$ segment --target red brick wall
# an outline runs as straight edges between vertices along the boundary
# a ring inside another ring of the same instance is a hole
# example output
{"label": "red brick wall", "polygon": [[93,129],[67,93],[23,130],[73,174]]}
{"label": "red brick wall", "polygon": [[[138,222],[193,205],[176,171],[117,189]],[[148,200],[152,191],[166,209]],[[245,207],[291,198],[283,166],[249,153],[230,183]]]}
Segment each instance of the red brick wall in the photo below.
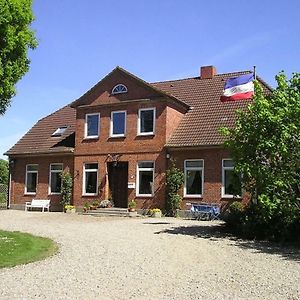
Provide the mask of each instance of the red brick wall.
{"label": "red brick wall", "polygon": [[[75,156],[75,165],[74,194],[74,204],[78,206],[83,206],[85,202],[91,202],[94,200],[103,200],[105,197],[104,187],[106,168],[106,163],[107,155],[88,155],[84,156]],[[154,183],[154,197],[144,197],[136,196],[136,189],[128,189],[128,200],[134,199],[137,203],[137,208],[142,208],[157,207],[164,208],[165,190],[165,172],[166,168],[165,151],[160,152],[162,153],[141,153],[121,154],[119,162],[120,161],[128,162],[128,182],[132,182],[136,184],[137,172],[137,162],[140,161],[150,160],[155,162]],[[88,163],[91,162],[98,162],[98,182],[99,190],[97,196],[82,196],[83,172],[83,167],[84,163]]]}
{"label": "red brick wall", "polygon": [[167,106],[166,110],[167,110],[166,129],[166,141],[168,141],[174,131],[178,126],[184,114],[176,109],[170,106]]}
{"label": "red brick wall", "polygon": [[[51,201],[52,211],[60,208],[59,202],[60,200],[60,195],[49,195],[48,191],[49,185],[49,172],[51,163],[63,163],[63,168],[66,169],[68,168],[73,175],[73,156],[69,155],[70,156],[59,156],[37,157],[15,158],[15,162],[14,166],[12,170],[11,195],[11,201],[12,207],[15,207],[16,205],[25,204],[26,201],[30,201],[34,198],[41,199],[50,199]],[[36,195],[25,195],[25,187],[26,165],[28,164],[38,164],[38,176],[37,191]]]}
{"label": "red brick wall", "polygon": [[[93,105],[104,104],[118,103],[121,101],[136,99],[141,99],[152,98],[160,95],[152,89],[147,87],[141,82],[119,71],[116,71],[106,77],[89,92],[85,96],[85,104]],[[112,89],[118,84],[124,84],[127,88],[129,92],[122,94],[112,95],[111,93]]]}
{"label": "red brick wall", "polygon": [[[182,208],[189,209],[190,207],[187,203],[195,202],[220,203],[225,207],[234,200],[233,199],[221,197],[222,177],[222,159],[230,158],[229,152],[227,150],[219,148],[209,148],[211,149],[185,150],[176,151],[169,149],[169,153],[171,153],[171,157],[175,159],[178,167],[184,171],[184,160],[191,159],[204,159],[204,178],[203,197],[199,198],[184,197],[183,202]],[[245,196],[247,197],[243,197],[243,202],[247,202],[250,196]],[[180,192],[183,197],[183,195],[183,188]]]}
{"label": "red brick wall", "polygon": [[[120,153],[136,152],[137,148],[142,152],[161,151],[166,141],[166,105],[165,101],[152,101],[148,104],[144,103],[139,103],[121,104],[117,106],[101,106],[78,109],[77,113],[75,155],[96,154]],[[156,107],[155,135],[139,136],[137,135],[138,111],[141,108],[151,108]],[[117,111],[120,110],[127,110],[126,125],[126,136],[124,137],[110,138],[110,120],[112,111]],[[85,115],[88,113],[100,113],[100,135],[98,139],[84,139]]]}

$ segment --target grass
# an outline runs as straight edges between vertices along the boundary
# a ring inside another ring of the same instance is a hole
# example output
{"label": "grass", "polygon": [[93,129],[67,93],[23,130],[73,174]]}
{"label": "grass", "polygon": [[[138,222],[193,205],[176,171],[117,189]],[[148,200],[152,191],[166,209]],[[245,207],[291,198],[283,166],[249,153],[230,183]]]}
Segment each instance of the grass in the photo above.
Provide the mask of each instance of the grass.
{"label": "grass", "polygon": [[34,261],[41,260],[47,257],[52,255],[56,252],[58,248],[56,243],[50,239],[31,235],[27,233],[15,232],[4,231],[0,230],[0,268],[8,267],[12,267],[21,264],[26,264]]}

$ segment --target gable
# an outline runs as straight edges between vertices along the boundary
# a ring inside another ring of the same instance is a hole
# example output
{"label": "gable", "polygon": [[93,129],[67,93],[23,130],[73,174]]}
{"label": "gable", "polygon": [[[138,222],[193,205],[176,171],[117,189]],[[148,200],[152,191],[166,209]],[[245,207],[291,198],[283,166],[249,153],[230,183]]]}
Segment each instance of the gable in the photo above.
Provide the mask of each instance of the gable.
{"label": "gable", "polygon": [[[77,100],[70,105],[74,107],[85,105],[89,105],[90,106],[117,103],[124,101],[136,100],[141,99],[148,99],[160,97],[165,96],[163,92],[158,91],[142,80],[129,73],[121,68],[117,67],[87,92]],[[123,84],[127,89],[127,92],[123,93],[113,94],[111,90],[119,84]]]}

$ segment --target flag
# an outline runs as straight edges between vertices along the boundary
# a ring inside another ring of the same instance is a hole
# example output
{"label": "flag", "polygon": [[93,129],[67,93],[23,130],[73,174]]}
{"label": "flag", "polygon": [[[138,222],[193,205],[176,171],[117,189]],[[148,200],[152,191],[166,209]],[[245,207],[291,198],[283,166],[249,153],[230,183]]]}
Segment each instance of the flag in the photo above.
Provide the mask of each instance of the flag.
{"label": "flag", "polygon": [[243,75],[238,77],[232,78],[227,79],[224,88],[223,95],[222,95],[220,100],[223,102],[229,101],[233,101],[252,98],[254,94],[254,86],[253,82],[254,78],[254,74],[250,72],[250,74]]}

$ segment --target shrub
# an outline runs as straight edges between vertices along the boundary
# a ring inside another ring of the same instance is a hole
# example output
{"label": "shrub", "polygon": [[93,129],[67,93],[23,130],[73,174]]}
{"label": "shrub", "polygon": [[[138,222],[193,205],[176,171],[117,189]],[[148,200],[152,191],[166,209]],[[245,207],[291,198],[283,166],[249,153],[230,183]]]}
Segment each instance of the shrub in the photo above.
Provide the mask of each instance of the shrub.
{"label": "shrub", "polygon": [[178,193],[184,182],[184,173],[179,169],[175,167],[175,161],[173,161],[172,160],[170,169],[168,169],[166,173],[167,195],[166,209],[169,216],[175,216],[176,214],[176,210],[181,208],[181,204],[182,198]]}
{"label": "shrub", "polygon": [[5,193],[0,193],[0,203],[5,203],[7,200],[7,194]]}
{"label": "shrub", "polygon": [[70,171],[64,171],[61,175],[62,186],[61,189],[61,204],[64,206],[71,203],[72,188],[73,184],[73,180],[71,174],[68,172]]}
{"label": "shrub", "polygon": [[236,201],[231,204],[230,205],[227,212],[224,217],[225,220],[229,226],[233,227],[237,228],[236,229],[242,225],[245,211],[245,207],[244,206],[241,202],[237,201]]}

